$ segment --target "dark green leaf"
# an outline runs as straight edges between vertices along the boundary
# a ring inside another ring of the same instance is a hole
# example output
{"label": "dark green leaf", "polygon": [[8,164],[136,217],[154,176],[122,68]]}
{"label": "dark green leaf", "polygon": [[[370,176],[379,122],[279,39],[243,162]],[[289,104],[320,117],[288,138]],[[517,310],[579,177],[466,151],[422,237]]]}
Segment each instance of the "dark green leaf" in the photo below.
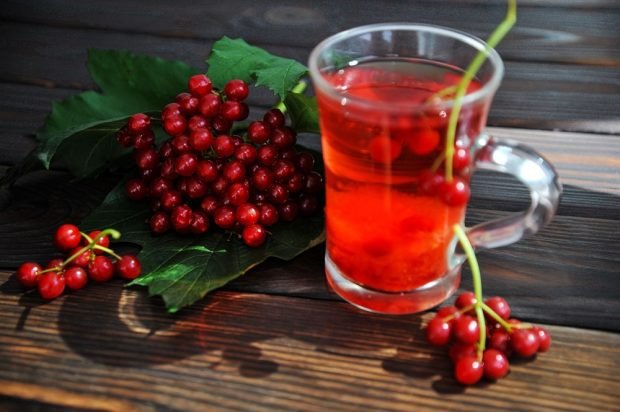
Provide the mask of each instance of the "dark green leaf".
{"label": "dark green leaf", "polygon": [[297,132],[320,133],[316,97],[295,93],[290,93],[286,98],[284,102],[292,121],[293,129],[294,127]]}
{"label": "dark green leaf", "polygon": [[[106,165],[107,161],[120,155],[124,152],[116,145],[109,143],[110,128],[121,124],[124,119],[137,112],[159,111],[164,105],[173,100],[178,93],[186,88],[188,77],[198,71],[180,62],[145,56],[140,56],[124,51],[89,50],[88,67],[92,77],[101,88],[102,92],[87,91],[53,104],[51,113],[44,127],[37,135],[39,142],[38,157],[47,168],[53,160],[61,160],[76,176],[84,176]],[[98,152],[89,154],[87,149],[96,145]],[[58,150],[65,143],[68,147]]]}
{"label": "dark green leaf", "polygon": [[[201,237],[167,234],[163,236],[152,236],[147,221],[151,212],[146,204],[129,201],[123,194],[122,182],[81,225],[84,230],[114,228],[122,232],[122,240],[136,244],[142,247],[139,257],[143,266],[144,275],[134,280],[133,284],[147,286],[150,294],[162,296],[169,311],[174,312],[199,300],[209,292],[224,285],[271,256],[287,260],[324,241],[324,221],[322,215],[297,220],[290,223],[280,223],[270,228],[271,233],[266,244],[258,248],[249,248],[243,244],[237,235],[215,230]],[[312,153],[315,157],[320,162],[320,154]]]}
{"label": "dark green leaf", "polygon": [[232,39],[224,37],[214,44],[211,53],[207,61],[209,68],[207,74],[217,88],[223,88],[227,81],[235,78],[250,82],[254,81],[258,85],[266,86],[283,100],[289,92],[308,71],[304,65],[294,60],[276,56],[263,49],[249,45],[243,39]]}

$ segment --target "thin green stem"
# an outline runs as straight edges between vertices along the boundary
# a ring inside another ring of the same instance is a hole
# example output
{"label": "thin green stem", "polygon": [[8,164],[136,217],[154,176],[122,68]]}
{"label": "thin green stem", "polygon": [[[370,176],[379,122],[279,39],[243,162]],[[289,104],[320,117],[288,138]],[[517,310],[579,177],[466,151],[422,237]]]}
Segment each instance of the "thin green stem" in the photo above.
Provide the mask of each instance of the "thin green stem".
{"label": "thin green stem", "polygon": [[490,51],[497,46],[514,25],[516,21],[516,0],[508,0],[508,8],[506,16],[493,32],[487,40],[485,49],[478,52],[466,70],[457,88],[454,99],[454,103],[450,114],[446,137],[445,158],[446,156],[445,169],[445,179],[450,182],[453,177],[453,165],[454,145],[456,137],[456,129],[464,95],[471,81],[477,73],[484,62],[487,58]]}
{"label": "thin green stem", "polygon": [[512,325],[507,322],[497,314],[494,310],[484,303],[482,303],[482,307],[483,311],[487,313],[490,316],[499,324],[510,333],[513,328],[513,325]]}
{"label": "thin green stem", "polygon": [[121,235],[117,230],[113,229],[105,229],[98,234],[95,238],[92,238],[84,232],[80,232],[83,237],[87,240],[88,244],[80,249],[75,253],[73,254],[62,263],[61,269],[67,265],[78,257],[83,253],[89,250],[94,248],[105,251],[105,252],[110,254],[119,260],[121,258],[110,249],[102,246],[97,245],[97,241],[105,236],[110,235],[114,239],[119,239]]}
{"label": "thin green stem", "polygon": [[[302,93],[306,90],[308,83],[304,80],[300,80],[293,88],[290,92],[300,94]],[[280,100],[276,106],[275,107],[284,113],[286,113],[287,109],[285,105],[284,100]]]}
{"label": "thin green stem", "polygon": [[485,348],[486,340],[486,322],[482,308],[483,304],[482,283],[480,270],[474,250],[463,228],[459,225],[454,225],[453,229],[466,256],[471,270],[474,293],[476,300],[474,307],[479,327],[480,333],[478,345],[478,354],[480,357]]}
{"label": "thin green stem", "polygon": [[93,248],[94,249],[103,251],[109,254],[118,260],[122,259],[122,257],[115,253],[113,250],[103,246],[95,244]]}

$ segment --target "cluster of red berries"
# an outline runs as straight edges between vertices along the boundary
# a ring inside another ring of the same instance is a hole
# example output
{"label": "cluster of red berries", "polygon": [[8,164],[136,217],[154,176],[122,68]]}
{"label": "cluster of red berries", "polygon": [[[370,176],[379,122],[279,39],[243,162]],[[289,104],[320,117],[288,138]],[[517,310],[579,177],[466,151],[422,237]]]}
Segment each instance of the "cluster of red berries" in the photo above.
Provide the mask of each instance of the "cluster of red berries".
{"label": "cluster of red berries", "polygon": [[428,342],[436,346],[443,346],[453,342],[449,350],[449,355],[454,365],[454,375],[457,381],[466,385],[476,384],[484,375],[487,379],[496,380],[502,378],[509,372],[509,358],[514,355],[524,358],[529,358],[540,352],[546,352],[551,344],[551,335],[543,328],[523,323],[511,317],[511,310],[506,300],[500,297],[487,298],[482,305],[486,321],[486,341],[480,344],[480,327],[474,312],[476,298],[472,292],[465,292],[458,296],[454,306],[447,306],[440,309],[435,316],[426,326],[426,337]]}
{"label": "cluster of red berries", "polygon": [[[70,224],[64,224],[57,229],[54,235],[54,243],[58,250],[67,254],[67,259],[56,258],[49,261],[45,267],[33,262],[25,262],[17,269],[16,276],[19,283],[26,289],[37,287],[41,297],[46,300],[54,299],[62,294],[66,288],[73,290],[83,289],[90,279],[96,282],[105,282],[111,280],[115,273],[126,279],[133,279],[141,274],[141,265],[138,259],[132,255],[119,256],[109,248],[110,240],[107,233],[118,234],[115,230],[108,229],[103,231],[93,231],[88,234],[82,233],[77,226]],[[104,255],[104,252],[114,257],[115,261]]]}
{"label": "cluster of red berries", "polygon": [[157,150],[149,116],[142,114],[135,114],[117,134],[118,141],[125,147],[135,147],[134,160],[140,171],[140,177],[128,181],[125,188],[126,195],[133,200],[150,199],[153,213],[149,222],[153,234],[161,234],[171,230],[181,233],[204,234],[213,226],[240,233],[245,245],[257,248],[267,240],[266,228],[280,221],[290,222],[299,215],[306,216],[313,214],[319,209],[318,195],[324,186],[322,176],[313,170],[315,161],[311,153],[295,151],[296,132],[285,124],[285,116],[279,109],[272,109],[266,112],[262,120],[250,122],[244,137],[232,134],[233,122],[247,119],[249,111],[247,104],[243,102],[249,95],[248,85],[242,80],[230,80],[221,92],[216,91],[208,77],[203,74],[191,76],[188,83],[189,92],[180,93],[173,102],[162,108],[161,119],[165,131],[170,137]]}

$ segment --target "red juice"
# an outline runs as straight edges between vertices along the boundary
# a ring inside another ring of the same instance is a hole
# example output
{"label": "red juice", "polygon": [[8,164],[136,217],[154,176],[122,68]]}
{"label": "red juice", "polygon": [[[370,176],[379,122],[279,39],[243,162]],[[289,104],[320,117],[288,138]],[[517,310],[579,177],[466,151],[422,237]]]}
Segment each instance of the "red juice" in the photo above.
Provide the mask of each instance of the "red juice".
{"label": "red juice", "polygon": [[[444,155],[450,107],[436,93],[458,84],[462,73],[450,67],[419,60],[380,60],[360,63],[323,76],[343,95],[335,98],[317,90],[326,174],[327,250],[329,257],[344,277],[364,288],[382,292],[403,292],[415,290],[445,275],[449,269],[449,261],[454,245],[453,225],[463,222],[467,202],[452,202],[442,195],[440,182],[444,173]],[[465,149],[468,157],[472,140],[478,135],[486,120],[487,103],[464,105],[459,117],[455,147]],[[471,168],[470,159],[455,161],[455,177],[468,186]],[[472,82],[469,93],[481,87],[479,82]]]}

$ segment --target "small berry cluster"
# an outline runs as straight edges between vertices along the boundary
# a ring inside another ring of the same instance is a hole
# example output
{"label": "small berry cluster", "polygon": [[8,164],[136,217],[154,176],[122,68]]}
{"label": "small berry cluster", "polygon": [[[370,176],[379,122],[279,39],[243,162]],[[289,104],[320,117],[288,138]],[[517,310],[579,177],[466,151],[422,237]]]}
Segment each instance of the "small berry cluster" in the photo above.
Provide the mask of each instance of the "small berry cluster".
{"label": "small berry cluster", "polygon": [[[120,237],[119,233],[111,228],[101,231],[93,231],[88,234],[81,232],[77,226],[70,224],[63,224],[56,231],[54,235],[54,243],[58,250],[68,254],[66,259],[55,258],[49,261],[45,267],[33,262],[25,262],[17,269],[16,276],[19,283],[26,289],[37,287],[41,297],[46,300],[54,299],[62,294],[66,287],[72,290],[82,289],[90,279],[96,282],[107,282],[113,277],[115,272],[124,279],[133,279],[141,274],[141,265],[138,259],[132,255],[118,256],[109,246],[110,241],[109,236],[116,238]],[[104,255],[104,253],[112,256],[115,261]]]}
{"label": "small berry cluster", "polygon": [[546,352],[551,344],[551,335],[543,328],[523,323],[511,317],[511,310],[506,300],[500,297],[487,298],[481,306],[486,318],[486,340],[480,343],[481,332],[479,324],[473,311],[476,304],[476,296],[471,292],[465,292],[458,296],[454,306],[447,306],[440,309],[435,316],[426,326],[426,340],[434,346],[443,346],[453,342],[448,354],[454,365],[454,376],[459,383],[467,385],[476,384],[483,376],[488,379],[495,380],[505,377],[509,371],[509,358],[514,355],[524,358],[529,358],[539,352]]}
{"label": "small berry cluster", "polygon": [[280,221],[290,222],[299,215],[306,216],[313,214],[319,209],[318,195],[324,186],[322,176],[313,170],[315,161],[311,153],[295,151],[296,132],[285,124],[285,116],[279,109],[272,109],[266,112],[262,120],[250,122],[244,137],[232,134],[233,122],[246,119],[249,112],[247,104],[243,102],[249,95],[248,85],[242,80],[230,80],[221,92],[216,91],[207,76],[199,74],[189,78],[188,91],[177,95],[176,100],[162,108],[161,119],[165,131],[170,137],[157,150],[149,116],[142,114],[135,114],[117,134],[117,139],[122,146],[135,148],[134,159],[140,171],[140,177],[128,181],[125,188],[126,195],[133,200],[150,199],[153,213],[149,222],[153,234],[162,234],[170,230],[180,233],[204,234],[214,225],[222,229],[240,233],[245,245],[257,248],[267,240],[266,228]]}

